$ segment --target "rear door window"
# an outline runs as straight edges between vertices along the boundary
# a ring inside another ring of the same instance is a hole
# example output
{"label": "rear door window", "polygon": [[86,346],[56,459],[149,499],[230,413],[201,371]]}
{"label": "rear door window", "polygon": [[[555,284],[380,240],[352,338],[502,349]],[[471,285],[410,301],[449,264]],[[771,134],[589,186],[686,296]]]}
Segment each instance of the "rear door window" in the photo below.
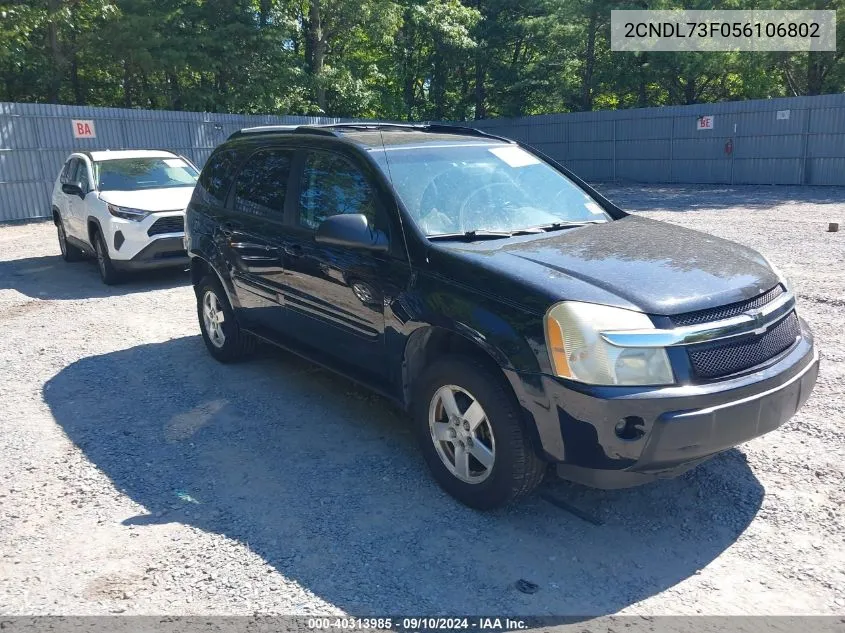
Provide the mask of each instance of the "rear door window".
{"label": "rear door window", "polygon": [[212,155],[202,172],[197,183],[194,194],[194,200],[203,204],[218,205],[223,205],[228,191],[234,176],[240,154],[234,150],[223,150]]}

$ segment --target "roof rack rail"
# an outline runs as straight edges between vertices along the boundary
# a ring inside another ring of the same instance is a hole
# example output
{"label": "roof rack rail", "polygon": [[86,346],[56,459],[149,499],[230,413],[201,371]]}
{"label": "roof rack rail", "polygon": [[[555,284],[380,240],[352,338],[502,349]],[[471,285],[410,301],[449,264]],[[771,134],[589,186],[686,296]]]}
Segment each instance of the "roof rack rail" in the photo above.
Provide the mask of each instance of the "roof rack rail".
{"label": "roof rack rail", "polygon": [[318,134],[328,136],[338,136],[337,134],[327,129],[325,125],[298,124],[292,125],[271,125],[243,128],[235,132],[228,137],[230,139],[254,134],[273,133],[307,133]]}
{"label": "roof rack rail", "polygon": [[398,123],[373,121],[374,122],[352,122],[320,125],[324,128],[378,129],[385,128],[390,128],[426,131],[444,133],[450,133],[483,137],[502,141],[512,143],[513,141],[504,137],[494,135],[472,127],[439,123],[426,122],[420,123]]}
{"label": "roof rack rail", "polygon": [[463,125],[456,125],[440,123],[427,123],[428,130],[444,133],[454,133],[459,134],[480,136],[492,139],[513,143],[512,139],[492,134],[479,129]]}
{"label": "roof rack rail", "polygon": [[228,139],[254,134],[271,133],[285,133],[316,134],[337,137],[341,135],[334,130],[349,129],[361,130],[396,129],[414,130],[482,137],[509,143],[515,142],[510,139],[488,133],[478,129],[466,126],[427,122],[421,123],[400,123],[373,121],[365,122],[347,122],[324,124],[269,125],[244,128],[231,134]]}

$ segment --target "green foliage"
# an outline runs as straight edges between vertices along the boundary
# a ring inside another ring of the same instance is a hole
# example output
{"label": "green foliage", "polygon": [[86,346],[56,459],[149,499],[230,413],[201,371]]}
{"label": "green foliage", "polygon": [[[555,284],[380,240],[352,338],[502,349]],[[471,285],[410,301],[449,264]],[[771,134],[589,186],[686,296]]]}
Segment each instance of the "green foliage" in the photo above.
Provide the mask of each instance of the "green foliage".
{"label": "green foliage", "polygon": [[[845,88],[843,53],[612,53],[608,42],[611,8],[669,8],[680,5],[676,0],[416,0],[25,0],[12,2],[0,0],[0,100],[224,112],[304,114],[415,120],[436,119],[459,120],[493,116],[518,116],[545,112],[637,107],[838,92]],[[845,0],[813,0],[813,9],[839,9],[839,51],[845,51]],[[700,0],[685,8],[750,8],[746,2]],[[755,0],[757,8],[809,8],[797,0]]]}

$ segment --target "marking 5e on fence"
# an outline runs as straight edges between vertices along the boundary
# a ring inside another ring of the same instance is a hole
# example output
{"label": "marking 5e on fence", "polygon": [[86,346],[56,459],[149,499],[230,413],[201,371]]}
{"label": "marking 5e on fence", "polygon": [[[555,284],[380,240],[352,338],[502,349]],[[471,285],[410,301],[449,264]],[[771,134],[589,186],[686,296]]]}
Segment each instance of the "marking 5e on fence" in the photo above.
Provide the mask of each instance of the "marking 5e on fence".
{"label": "marking 5e on fence", "polygon": [[611,49],[616,52],[651,51],[778,51],[795,52],[836,50],[836,10],[827,10],[611,10]]}

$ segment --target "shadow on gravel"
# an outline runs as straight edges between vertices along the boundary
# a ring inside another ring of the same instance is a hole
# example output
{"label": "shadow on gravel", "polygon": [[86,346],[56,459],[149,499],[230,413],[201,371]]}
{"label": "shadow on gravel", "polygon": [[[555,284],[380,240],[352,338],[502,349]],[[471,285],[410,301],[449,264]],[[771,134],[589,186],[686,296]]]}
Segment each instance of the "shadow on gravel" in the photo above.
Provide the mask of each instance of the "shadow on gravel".
{"label": "shadow on gravel", "polygon": [[845,187],[799,186],[717,185],[698,186],[682,185],[624,185],[607,183],[595,185],[597,190],[623,209],[630,211],[668,211],[679,212],[709,209],[730,209],[741,208],[762,210],[776,206],[791,203],[832,204],[840,205],[845,203]]}
{"label": "shadow on gravel", "polygon": [[[545,484],[550,491],[605,522],[597,527],[534,496],[515,507],[487,514],[473,512],[450,499],[431,482],[404,416],[384,400],[290,355],[272,350],[247,363],[223,366],[210,359],[198,335],[85,358],[65,368],[46,384],[42,395],[62,429],[115,484],[149,512],[123,521],[138,526],[171,522],[185,523],[245,543],[279,572],[325,600],[351,613],[455,614],[460,613],[585,616],[612,613],[677,584],[711,562],[737,539],[758,511],[764,492],[739,451],[730,451],[681,478],[634,489],[604,492],[555,481]],[[528,595],[515,590],[519,578],[538,584],[538,592]]]}
{"label": "shadow on gravel", "polygon": [[190,280],[188,273],[179,268],[172,268],[128,274],[121,283],[113,286],[107,286],[102,283],[94,259],[88,259],[71,263],[66,262],[58,255],[0,261],[0,289],[12,289],[32,298],[52,300],[73,300],[114,296],[169,288],[188,284]]}

